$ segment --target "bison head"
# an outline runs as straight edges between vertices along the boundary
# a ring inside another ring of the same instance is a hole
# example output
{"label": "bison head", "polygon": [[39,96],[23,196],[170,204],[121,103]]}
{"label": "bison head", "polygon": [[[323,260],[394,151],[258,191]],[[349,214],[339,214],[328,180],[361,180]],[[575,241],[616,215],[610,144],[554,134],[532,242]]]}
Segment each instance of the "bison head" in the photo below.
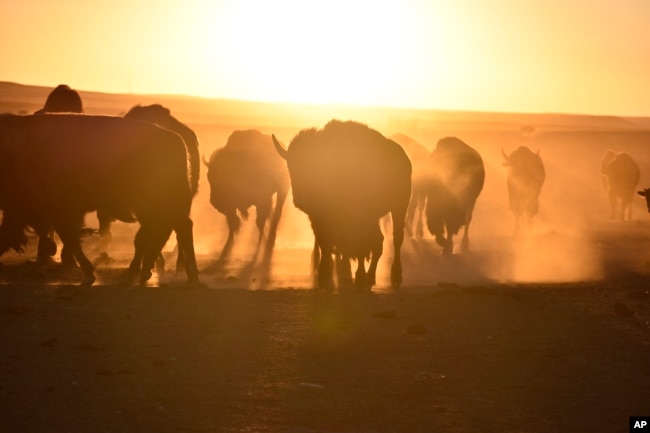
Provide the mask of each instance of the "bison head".
{"label": "bison head", "polygon": [[316,159],[303,154],[300,149],[287,149],[272,135],[274,146],[280,156],[285,159],[291,180],[291,185],[293,192],[293,200],[296,207],[308,213],[311,211],[311,204],[315,204],[315,200],[310,200],[310,197],[323,197],[317,190],[323,186],[316,181],[321,178],[317,173],[322,170],[322,164],[318,164]]}

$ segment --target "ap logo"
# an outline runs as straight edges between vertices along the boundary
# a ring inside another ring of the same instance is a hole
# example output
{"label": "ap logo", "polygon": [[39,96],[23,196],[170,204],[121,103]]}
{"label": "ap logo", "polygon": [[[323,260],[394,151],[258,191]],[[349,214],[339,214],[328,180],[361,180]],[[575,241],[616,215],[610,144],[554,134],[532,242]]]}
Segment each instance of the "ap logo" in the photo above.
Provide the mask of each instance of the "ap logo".
{"label": "ap logo", "polygon": [[630,417],[630,421],[629,430],[631,432],[636,432],[643,433],[647,432],[650,433],[650,417]]}

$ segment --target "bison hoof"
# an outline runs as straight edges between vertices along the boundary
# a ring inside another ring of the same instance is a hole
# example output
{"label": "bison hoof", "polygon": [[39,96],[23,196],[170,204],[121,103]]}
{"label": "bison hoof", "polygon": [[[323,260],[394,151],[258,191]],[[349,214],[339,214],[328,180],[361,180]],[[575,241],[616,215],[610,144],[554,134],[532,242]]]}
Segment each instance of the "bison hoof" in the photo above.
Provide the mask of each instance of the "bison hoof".
{"label": "bison hoof", "polygon": [[147,281],[152,277],[152,272],[147,270],[142,270],[140,276],[139,280],[139,284],[143,286],[146,285]]}
{"label": "bison hoof", "polygon": [[86,275],[81,283],[82,286],[92,286],[96,280],[94,274],[89,274],[91,275]]}
{"label": "bison hoof", "polygon": [[198,276],[198,272],[189,273],[188,271],[188,284],[194,286],[194,285],[199,286],[203,285],[202,284],[199,280]]}
{"label": "bison hoof", "polygon": [[134,286],[137,280],[137,273],[134,272],[128,269],[124,275],[123,282],[123,284],[127,286]]}
{"label": "bison hoof", "polygon": [[325,278],[326,279],[319,279],[318,284],[318,289],[325,290],[332,290],[334,286],[333,280]]}

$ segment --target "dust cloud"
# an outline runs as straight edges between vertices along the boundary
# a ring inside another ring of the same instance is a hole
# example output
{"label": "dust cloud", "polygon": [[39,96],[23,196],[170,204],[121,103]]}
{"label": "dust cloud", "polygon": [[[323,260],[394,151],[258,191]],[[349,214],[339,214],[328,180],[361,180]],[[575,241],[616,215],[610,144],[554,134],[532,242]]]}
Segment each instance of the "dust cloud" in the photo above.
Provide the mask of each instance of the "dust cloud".
{"label": "dust cloud", "polygon": [[[637,196],[632,203],[632,221],[610,221],[607,194],[600,181],[600,160],[607,149],[611,147],[626,151],[634,157],[642,168],[650,166],[644,147],[650,139],[647,133],[625,134],[588,132],[582,133],[569,131],[543,133],[526,137],[516,134],[481,133],[464,140],[481,153],[486,169],[486,183],[477,201],[469,232],[470,252],[446,259],[440,255],[440,250],[430,236],[421,241],[411,240],[403,252],[408,268],[405,272],[405,284],[424,285],[433,283],[478,284],[488,281],[507,283],[536,283],[567,282],[597,280],[614,272],[642,272],[650,255],[642,240],[650,235],[645,205]],[[546,171],[546,180],[540,196],[540,210],[528,231],[518,236],[514,235],[514,217],[509,210],[506,183],[507,170],[503,165],[502,147],[508,153],[522,143],[535,152],[539,149]],[[456,253],[462,237],[462,230],[454,239]],[[431,138],[425,144],[429,149],[435,145],[435,139]],[[641,179],[642,186],[650,181],[646,176]]]}
{"label": "dust cloud", "polygon": [[[488,114],[483,114],[479,122],[465,122],[459,117],[450,120],[412,116],[401,118],[395,115],[364,115],[364,111],[346,112],[332,108],[316,114],[304,109],[301,113],[277,111],[278,119],[264,110],[252,117],[251,112],[215,116],[206,108],[180,111],[170,104],[173,114],[198,133],[201,155],[207,157],[217,148],[223,146],[233,130],[255,128],[266,134],[273,134],[287,144],[300,129],[322,125],[332,118],[351,119],[366,123],[386,136],[403,134],[415,140],[431,152],[441,137],[456,136],[477,150],[482,156],[486,171],[485,185],[477,201],[469,233],[469,253],[459,253],[462,231],[454,237],[454,255],[443,258],[440,248],[425,227],[424,239],[406,238],[402,250],[404,288],[491,283],[532,283],[586,281],[627,272],[638,273],[647,272],[649,258],[650,218],[641,197],[634,195],[631,221],[610,221],[606,192],[600,180],[600,161],[607,150],[627,151],[641,167],[640,188],[650,186],[650,155],[647,151],[650,133],[644,130],[578,125],[537,126],[524,131],[518,122],[492,121]],[[258,245],[254,208],[236,238],[233,249],[227,260],[220,257],[228,235],[225,217],[210,205],[206,168],[202,165],[198,192],[193,204],[194,237],[201,280],[210,287],[230,287],[257,289],[286,287],[312,288],[311,260],[313,236],[307,216],[294,207],[290,192],[278,229],[275,247],[271,252]],[[501,148],[508,154],[519,145],[526,145],[534,152],[539,151],[546,169],[546,179],[540,195],[540,208],[529,231],[514,237],[514,218],[508,206],[506,175]],[[126,267],[132,255],[136,224],[114,223],[110,253],[115,261],[109,266]],[[378,267],[376,290],[390,290],[390,267],[394,254],[390,227],[384,227],[384,251]],[[163,252],[168,262],[165,279],[184,281],[184,275],[175,275],[175,238],[173,234]],[[95,259],[95,236],[84,240],[89,259]],[[97,227],[96,217],[90,213],[86,220],[89,227]],[[89,112],[98,111],[89,103]]]}
{"label": "dust cloud", "polygon": [[[644,168],[650,165],[645,147],[650,140],[649,133],[551,131],[529,136],[488,132],[472,133],[464,140],[481,153],[486,169],[486,183],[477,202],[469,231],[470,253],[459,254],[462,231],[454,237],[454,256],[446,258],[441,255],[441,249],[427,232],[422,240],[407,239],[402,250],[405,286],[466,285],[488,283],[543,283],[591,281],[618,274],[647,272],[650,253],[646,241],[650,235],[647,211],[642,200],[635,196],[632,205],[632,219],[628,221],[610,221],[607,194],[600,181],[600,160],[608,148],[627,151],[637,160],[642,172],[640,186],[650,183]],[[503,164],[502,148],[508,153],[521,144],[540,152],[546,171],[546,180],[540,196],[540,209],[528,231],[514,236],[514,217],[509,209],[506,182],[507,171]],[[392,248],[388,233],[378,274],[380,287],[389,287],[389,267]],[[431,151],[438,139],[448,134],[418,136],[418,140]]]}

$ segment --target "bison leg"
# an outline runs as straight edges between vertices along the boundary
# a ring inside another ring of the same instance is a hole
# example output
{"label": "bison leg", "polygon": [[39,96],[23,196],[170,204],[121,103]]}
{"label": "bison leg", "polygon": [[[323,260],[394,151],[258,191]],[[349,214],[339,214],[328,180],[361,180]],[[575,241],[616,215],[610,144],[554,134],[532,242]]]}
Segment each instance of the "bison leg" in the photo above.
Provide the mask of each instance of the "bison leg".
{"label": "bison leg", "polygon": [[[376,283],[376,271],[379,260],[383,252],[383,243],[384,237],[378,225],[372,234],[370,234],[370,252],[371,257],[368,271],[365,275],[362,284],[357,284],[358,287],[370,290]],[[391,280],[393,277],[393,270],[399,274],[396,278],[399,280],[399,284],[401,284],[401,263],[399,258],[394,261],[391,273]],[[364,257],[358,257],[359,267],[363,269]],[[404,227],[402,226],[401,232],[402,240],[404,235]],[[400,224],[398,221],[397,223],[398,227]],[[394,266],[396,262],[398,266]]]}
{"label": "bison leg", "polygon": [[85,255],[81,247],[79,227],[71,227],[67,225],[59,225],[54,226],[61,239],[65,248],[68,249],[72,257],[76,259],[82,271],[83,275],[82,285],[90,286],[95,282],[94,267]]}
{"label": "bison leg", "polygon": [[142,223],[134,238],[134,256],[128,268],[125,280],[125,284],[129,285],[133,285],[137,279],[137,277],[140,273],[141,268],[144,255],[148,243],[147,236],[147,228],[142,226]]}
{"label": "bison leg", "polygon": [[[334,247],[332,234],[327,224],[324,224],[322,220],[311,217],[312,228],[315,236],[315,250],[317,246],[320,250],[320,261],[318,267],[317,281],[318,285],[317,288],[330,290],[334,287],[333,272],[333,261],[332,256],[334,253]],[[315,258],[313,254],[311,258]]]}
{"label": "bison leg", "polygon": [[140,285],[144,285],[152,277],[152,271],[159,256],[172,231],[171,228],[170,229],[163,227],[154,229],[148,231],[149,235],[146,244],[146,248],[143,255],[142,266],[140,270],[139,283]]}
{"label": "bison leg", "polygon": [[165,264],[166,264],[162,251],[157,256],[154,263],[157,273],[162,276],[164,274],[165,270]]}
{"label": "bison leg", "polygon": [[288,193],[288,188],[277,190],[276,197],[276,201],[269,229],[268,244],[270,248],[274,248],[277,232],[277,228],[282,215],[284,203],[285,203]]}
{"label": "bison leg", "polygon": [[[473,205],[466,215],[464,227],[463,237],[461,243],[461,251],[466,254],[469,250],[469,237],[468,235],[470,223],[471,223],[473,214]],[[451,234],[449,238],[451,242]]]}
{"label": "bison leg", "polygon": [[232,250],[234,243],[234,239],[235,235],[239,230],[241,222],[234,209],[231,213],[226,214],[227,224],[228,224],[229,232],[227,240],[224,246],[221,254],[219,259],[226,259],[230,254]]}
{"label": "bison leg", "polygon": [[365,269],[365,259],[362,255],[357,258],[357,269],[355,275],[355,286],[359,289],[371,289],[372,285],[369,280],[368,275]]}
{"label": "bison leg", "polygon": [[[391,285],[395,288],[400,287],[403,281],[402,273],[401,252],[404,236],[404,214],[400,211],[392,211],[393,225],[393,242],[394,254],[393,263],[391,267]],[[380,243],[379,253],[376,259],[378,261],[381,254],[381,250],[383,243],[383,236]],[[373,281],[376,271],[377,262],[375,263],[373,268],[373,263],[370,264],[373,269]],[[375,254],[373,254],[373,262],[375,259]]]}
{"label": "bison leg", "polygon": [[469,241],[468,234],[469,224],[468,224],[464,226],[464,230],[463,237],[461,243],[461,253],[465,253],[469,252]]}
{"label": "bison leg", "polygon": [[413,238],[415,235],[413,231],[413,222],[416,218],[417,211],[418,207],[417,198],[413,196],[409,204],[408,210],[406,215],[405,228],[408,235]]}
{"label": "bison leg", "polygon": [[37,263],[40,264],[46,263],[57,251],[57,246],[55,242],[46,234],[42,235],[39,235],[39,238],[37,248]]}
{"label": "bison leg", "polygon": [[415,238],[419,240],[423,239],[424,235],[424,230],[423,217],[425,206],[425,201],[423,198],[419,198],[415,216],[416,220],[416,225]]}
{"label": "bison leg", "polygon": [[75,256],[71,250],[63,244],[61,251],[61,263],[64,267],[69,268],[73,268],[75,267],[77,263],[75,259]]}
{"label": "bison leg", "polygon": [[258,229],[258,246],[262,243],[264,232],[264,228],[267,220],[268,220],[271,213],[272,201],[270,196],[269,198],[256,205],[256,225]]}
{"label": "bison leg", "polygon": [[156,263],[157,259],[161,257],[162,248],[166,240],[162,242],[160,249],[156,246],[160,241],[161,236],[157,234],[155,229],[149,223],[141,222],[140,227],[136,233],[134,240],[134,255],[126,274],[125,284],[132,285],[138,280],[142,285],[151,277],[153,268]]}
{"label": "bison leg", "polygon": [[336,269],[338,284],[338,288],[346,287],[352,287],[353,283],[351,267],[350,262],[350,258],[341,254],[337,253],[335,254],[336,264]]}
{"label": "bison leg", "polygon": [[320,262],[318,268],[318,273],[317,278],[318,284],[318,288],[321,289],[331,290],[334,286],[332,271],[333,273],[333,259],[332,261],[333,247],[331,244],[325,244],[317,240],[317,244],[320,249]]}
{"label": "bison leg", "polygon": [[112,241],[112,234],[110,230],[113,218],[101,210],[97,210],[97,217],[99,226],[98,230],[100,237],[100,243],[98,248],[99,252],[98,262],[110,263],[110,257],[108,253],[109,247]]}
{"label": "bison leg", "polygon": [[183,251],[184,267],[189,283],[198,283],[198,269],[194,247],[193,238],[193,222],[189,216],[185,216],[175,225],[174,229],[177,234],[179,256],[181,251]]}
{"label": "bison leg", "polygon": [[317,241],[315,239],[311,257],[311,275],[314,286],[317,286],[318,282],[318,269],[320,262],[320,248]]}
{"label": "bison leg", "polygon": [[334,287],[332,275],[333,267],[332,252],[332,248],[322,248],[321,255],[321,259],[319,267],[318,276],[318,287],[321,289],[331,290]]}
{"label": "bison leg", "polygon": [[[178,234],[176,235],[177,241],[177,249],[176,272],[177,273],[185,272],[185,256],[183,248],[180,244],[178,240]],[[162,260],[162,256],[161,254],[161,258]],[[164,263],[164,258],[163,261]]]}
{"label": "bison leg", "polygon": [[427,214],[427,223],[429,230],[434,237],[436,242],[439,246],[443,248],[443,254],[448,247],[450,240],[445,235],[446,230],[444,221],[440,218],[433,221],[430,214]]}
{"label": "bison leg", "polygon": [[[425,198],[419,195],[415,192],[413,192],[406,215],[405,224],[406,234],[411,237],[419,240],[423,239],[424,230],[423,221],[423,215],[425,208]],[[415,224],[415,231],[412,229]]]}
{"label": "bison leg", "polygon": [[631,220],[631,208],[630,204],[631,200],[631,197],[627,197],[625,196],[621,198],[621,205],[620,220],[623,221],[627,220]]}

